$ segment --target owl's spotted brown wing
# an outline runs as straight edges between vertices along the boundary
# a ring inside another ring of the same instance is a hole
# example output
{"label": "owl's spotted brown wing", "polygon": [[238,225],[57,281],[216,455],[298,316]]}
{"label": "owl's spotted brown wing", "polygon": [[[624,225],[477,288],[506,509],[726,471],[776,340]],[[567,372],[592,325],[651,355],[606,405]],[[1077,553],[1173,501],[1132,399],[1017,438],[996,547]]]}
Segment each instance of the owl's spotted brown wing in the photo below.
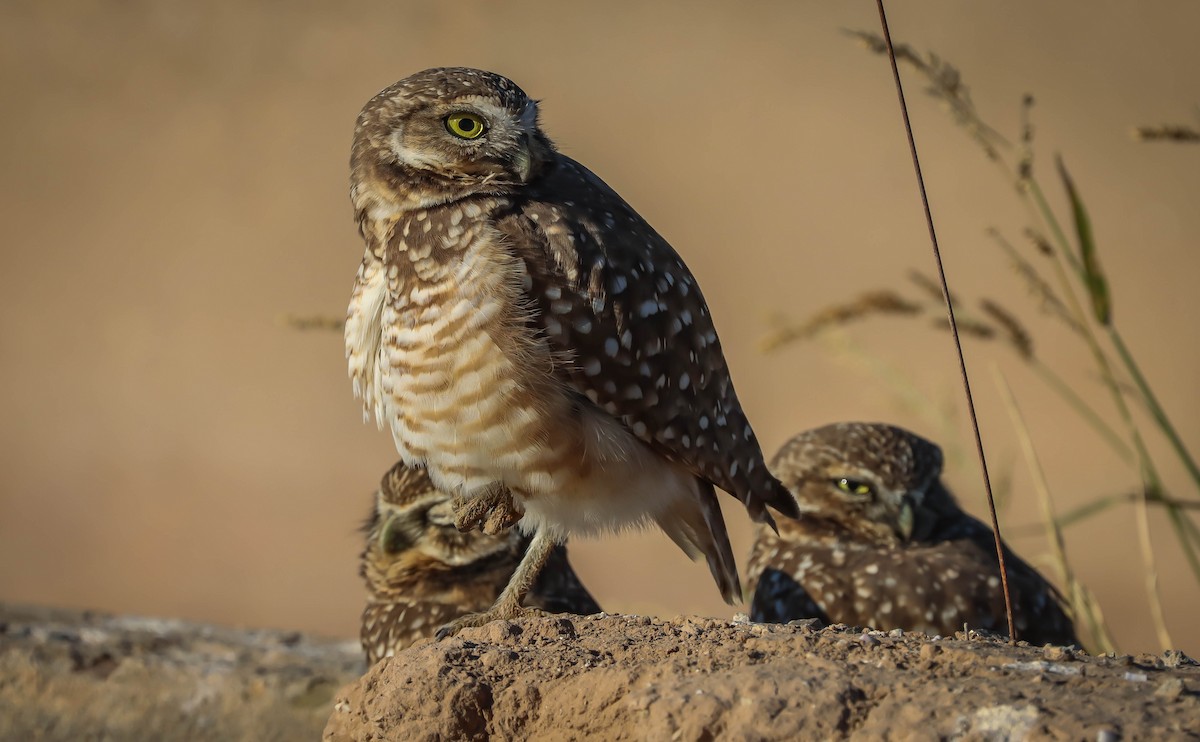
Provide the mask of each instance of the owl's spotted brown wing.
{"label": "owl's spotted brown wing", "polygon": [[750,607],[750,619],[755,622],[784,623],[797,619],[816,618],[827,624],[832,623],[831,619],[791,574],[768,566],[756,580]]}
{"label": "owl's spotted brown wing", "polygon": [[[962,510],[955,496],[938,480],[928,492],[924,506],[916,512],[917,529],[928,531],[913,548],[929,555],[927,561],[940,560],[957,573],[965,572],[974,578],[974,600],[980,612],[987,612],[998,617],[997,631],[1007,633],[1004,618],[1004,606],[993,532],[989,526]],[[1066,613],[1064,596],[1043,575],[1017,555],[1007,544],[1002,544],[1018,637],[1032,643],[1079,644],[1072,620]]]}
{"label": "owl's spotted brown wing", "polygon": [[[989,545],[969,538],[898,546],[796,541],[785,544],[769,558],[756,584],[751,606],[751,620],[777,622],[814,617],[830,622],[884,629],[896,628],[949,635],[965,626],[1007,634],[1004,605],[996,559]],[[1032,643],[1078,644],[1070,619],[1064,613],[1057,591],[1021,559],[1006,551],[1017,636]],[[759,566],[752,561],[752,572]]]}
{"label": "owl's spotted brown wing", "polygon": [[[1048,643],[1063,645],[1079,644],[1072,619],[1068,616],[1065,607],[1066,603],[1061,593],[1035,569],[1004,544],[1004,557],[1018,638],[1036,645]],[[998,633],[1007,633],[1002,590],[999,584],[999,567],[991,531],[986,525],[972,518],[978,526],[969,528],[978,535],[969,542],[964,540],[954,542],[962,550],[972,550],[982,564],[979,581],[987,581],[987,595],[980,595],[980,603],[987,599],[990,609],[999,617],[1000,623],[995,629]]]}
{"label": "owl's spotted brown wing", "polygon": [[756,437],[739,404],[709,311],[694,277],[674,250],[620,196],[584,167],[563,156],[547,175],[530,184],[525,195],[497,223],[517,250],[523,251],[530,278],[529,297],[538,312],[534,322],[543,331],[557,357],[565,358],[561,375],[579,394],[623,423],[636,436],[663,455],[741,499],[755,521],[771,522],[765,504],[793,518],[799,513],[793,497],[766,469]]}
{"label": "owl's spotted brown wing", "polygon": [[385,657],[396,654],[422,639],[431,637],[439,627],[467,612],[464,608],[455,605],[430,601],[399,601],[392,603],[369,603],[363,613],[360,631],[360,640],[370,665]]}

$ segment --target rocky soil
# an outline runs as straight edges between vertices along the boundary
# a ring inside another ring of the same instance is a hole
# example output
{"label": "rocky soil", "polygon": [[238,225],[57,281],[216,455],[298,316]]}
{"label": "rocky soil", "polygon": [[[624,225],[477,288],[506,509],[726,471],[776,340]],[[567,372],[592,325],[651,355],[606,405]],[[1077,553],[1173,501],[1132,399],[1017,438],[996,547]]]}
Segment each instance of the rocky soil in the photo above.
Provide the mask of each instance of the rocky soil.
{"label": "rocky soil", "polygon": [[361,679],[339,692],[324,740],[446,740],[451,739],[604,740],[1045,739],[1200,739],[1200,666],[1180,653],[1135,657],[1091,657],[1073,649],[1011,646],[1005,641],[968,634],[934,639],[919,634],[885,633],[803,623],[767,625],[692,618],[601,617],[540,618],[513,623],[497,622],[439,643],[426,643],[376,665]]}
{"label": "rocky soil", "polygon": [[655,619],[629,616],[555,617],[493,623],[439,643],[426,642],[366,670],[356,642],[329,642],[277,631],[242,631],[179,622],[0,605],[0,740],[316,740],[332,740],[581,739],[617,740],[932,739],[1200,739],[1200,665],[1178,652],[1143,656],[1091,657],[1075,649],[1027,647],[972,633],[943,638],[797,623],[785,626],[696,618]]}
{"label": "rocky soil", "polygon": [[321,641],[279,631],[242,631],[171,620],[123,617],[0,604],[0,741],[55,740],[316,740],[329,717],[336,688],[359,677],[365,669],[358,643]]}

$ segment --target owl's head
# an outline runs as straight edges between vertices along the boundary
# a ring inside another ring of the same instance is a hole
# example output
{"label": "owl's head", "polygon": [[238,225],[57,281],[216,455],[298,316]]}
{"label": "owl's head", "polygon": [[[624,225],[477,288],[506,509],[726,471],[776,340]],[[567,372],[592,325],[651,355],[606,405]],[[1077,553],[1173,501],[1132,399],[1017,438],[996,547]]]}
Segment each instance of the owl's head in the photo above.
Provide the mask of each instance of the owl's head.
{"label": "owl's head", "polygon": [[402,595],[409,598],[433,597],[433,593],[463,580],[462,573],[477,573],[496,562],[515,564],[522,551],[523,544],[521,535],[514,529],[498,536],[490,536],[477,531],[463,533],[456,529],[449,495],[435,488],[424,469],[411,468],[399,461],[383,478],[375,499],[375,506],[364,527],[367,537],[362,559],[362,575],[375,596]]}
{"label": "owl's head", "polygon": [[[773,459],[770,469],[795,495],[805,521],[825,521],[871,542],[902,543],[921,536],[924,503],[940,477],[943,458],[938,446],[902,428],[880,423],[845,422],[832,424],[800,433],[785,444]],[[790,527],[785,519],[780,528]]]}
{"label": "owl's head", "polygon": [[514,82],[494,73],[468,68],[435,68],[414,74],[381,91],[364,106],[358,118],[351,158],[352,198],[359,210],[381,205],[398,211],[423,208],[478,194],[505,194],[535,178],[555,154],[551,143],[538,126],[538,103],[527,96]]}

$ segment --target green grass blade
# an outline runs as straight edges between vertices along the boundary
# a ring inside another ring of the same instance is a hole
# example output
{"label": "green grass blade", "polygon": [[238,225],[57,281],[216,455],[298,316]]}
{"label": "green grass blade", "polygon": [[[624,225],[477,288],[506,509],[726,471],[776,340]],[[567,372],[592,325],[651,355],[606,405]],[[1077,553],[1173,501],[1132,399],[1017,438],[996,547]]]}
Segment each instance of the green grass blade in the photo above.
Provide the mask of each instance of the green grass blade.
{"label": "green grass blade", "polygon": [[1110,325],[1112,310],[1111,300],[1106,279],[1099,265],[1090,219],[1079,195],[1061,157],[1056,158],[1058,170],[1070,200],[1078,239],[1084,280],[1091,302],[1094,318],[1102,325]]}
{"label": "green grass blade", "polygon": [[1068,511],[1057,518],[1056,523],[1058,527],[1064,528],[1102,512],[1112,506],[1129,500],[1129,496],[1124,494],[1110,495],[1099,498]]}
{"label": "green grass blade", "polygon": [[1115,326],[1109,326],[1109,333],[1112,343],[1138,389],[1156,423],[1164,434],[1187,469],[1195,485],[1200,489],[1200,468],[1183,442],[1151,388]]}

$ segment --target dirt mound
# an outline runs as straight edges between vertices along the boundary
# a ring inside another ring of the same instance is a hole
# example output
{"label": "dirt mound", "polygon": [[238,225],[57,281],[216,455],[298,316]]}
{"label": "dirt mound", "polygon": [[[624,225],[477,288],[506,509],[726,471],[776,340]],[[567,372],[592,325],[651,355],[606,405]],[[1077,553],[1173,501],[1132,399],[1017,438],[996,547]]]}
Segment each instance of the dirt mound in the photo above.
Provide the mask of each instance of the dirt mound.
{"label": "dirt mound", "polygon": [[1200,666],[1177,651],[1158,656],[1091,657],[1072,649],[1017,646],[972,634],[943,639],[799,623],[783,626],[693,618],[664,620],[629,616],[557,617],[494,623],[439,643],[425,642],[364,671],[357,642],[328,642],[279,631],[244,631],[182,622],[0,605],[0,740],[316,740],[324,724],[326,740],[559,739],[930,739],[1200,739]]}
{"label": "dirt mound", "polygon": [[999,639],[966,634],[942,638],[805,624],[769,625],[693,618],[665,619],[602,615],[594,617],[558,617],[494,623],[439,643],[425,643],[375,665],[361,679],[340,691],[325,734],[325,740],[546,739],[820,739],[853,737],[904,740],[937,737],[983,739],[1172,739],[1200,737],[1200,666],[1179,652],[1137,657],[1092,657],[1072,648],[1012,646]]}

